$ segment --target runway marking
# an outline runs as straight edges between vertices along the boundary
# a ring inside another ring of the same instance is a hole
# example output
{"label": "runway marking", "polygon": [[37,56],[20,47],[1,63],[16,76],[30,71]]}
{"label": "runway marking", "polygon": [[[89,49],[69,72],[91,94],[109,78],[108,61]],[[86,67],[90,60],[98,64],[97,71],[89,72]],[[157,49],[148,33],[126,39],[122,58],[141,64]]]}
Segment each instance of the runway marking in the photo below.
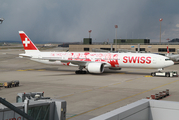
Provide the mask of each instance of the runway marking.
{"label": "runway marking", "polygon": [[130,82],[134,80],[143,79],[141,78],[137,78],[135,79],[127,80],[124,82]]}
{"label": "runway marking", "polygon": [[32,71],[36,69],[34,69],[27,69],[27,71]]}
{"label": "runway marking", "polygon": [[124,81],[127,82],[134,81],[132,80],[126,80],[128,81]]}
{"label": "runway marking", "polygon": [[70,95],[59,97],[61,98],[70,97],[68,96],[73,96],[75,94],[70,94]]}
{"label": "runway marking", "polygon": [[102,89],[107,87],[109,86],[104,86],[97,89]]}
{"label": "runway marking", "polygon": [[16,70],[19,71],[45,71],[45,69],[25,69],[23,70]]}
{"label": "runway marking", "polygon": [[28,71],[26,70],[16,70],[19,71]]}
{"label": "runway marking", "polygon": [[38,69],[40,70],[36,70],[39,71],[45,71],[45,69]]}
{"label": "runway marking", "polygon": [[152,77],[154,76],[148,75],[144,76],[147,77]]}
{"label": "runway marking", "polygon": [[113,85],[117,85],[121,84],[121,82],[119,83],[111,84]]}
{"label": "runway marking", "polygon": [[88,113],[101,108],[111,105],[124,100],[131,98],[144,93],[154,90],[158,88],[160,88],[167,85],[174,83],[179,81],[179,80],[176,80],[162,85],[161,86],[157,86],[157,87],[151,89],[138,93],[131,96],[129,96],[127,97],[113,102],[99,107],[89,110],[85,112],[83,112],[74,116],[68,118],[65,120],[68,120],[75,117]]}
{"label": "runway marking", "polygon": [[124,73],[116,73],[119,74],[126,74]]}

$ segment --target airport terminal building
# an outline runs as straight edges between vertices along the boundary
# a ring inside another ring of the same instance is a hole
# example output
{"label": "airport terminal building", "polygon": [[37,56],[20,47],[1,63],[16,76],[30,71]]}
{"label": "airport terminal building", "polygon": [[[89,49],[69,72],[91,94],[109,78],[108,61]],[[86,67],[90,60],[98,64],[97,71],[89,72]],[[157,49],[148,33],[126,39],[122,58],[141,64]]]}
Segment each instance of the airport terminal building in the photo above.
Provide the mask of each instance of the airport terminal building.
{"label": "airport terminal building", "polygon": [[125,50],[123,49],[130,51],[138,51],[138,47],[139,49],[139,51],[151,53],[163,53],[163,54],[167,53],[167,45],[169,48],[170,53],[175,53],[173,54],[179,53],[179,44],[178,42],[154,43],[150,43],[150,39],[118,39],[116,40],[115,38],[112,44],[106,43],[96,44],[92,44],[92,40],[90,37],[89,39],[85,38],[83,41],[83,44],[73,45],[69,45],[69,51],[75,51],[73,52],[77,51],[86,52],[90,52],[94,51],[94,49],[106,50],[111,51],[116,51]]}

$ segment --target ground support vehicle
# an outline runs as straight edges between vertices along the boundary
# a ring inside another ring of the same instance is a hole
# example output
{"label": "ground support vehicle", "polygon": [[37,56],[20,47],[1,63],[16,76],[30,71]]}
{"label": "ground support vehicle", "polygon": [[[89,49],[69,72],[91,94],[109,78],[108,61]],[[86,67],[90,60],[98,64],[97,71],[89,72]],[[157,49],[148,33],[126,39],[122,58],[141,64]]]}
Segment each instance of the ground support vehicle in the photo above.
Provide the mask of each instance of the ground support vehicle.
{"label": "ground support vehicle", "polygon": [[151,76],[158,76],[171,77],[178,77],[178,75],[177,71],[169,71],[165,72],[161,71],[156,71],[158,72],[153,72],[152,71]]}
{"label": "ground support vehicle", "polygon": [[6,88],[14,87],[19,86],[19,81],[11,81],[9,82],[4,82],[3,86]]}

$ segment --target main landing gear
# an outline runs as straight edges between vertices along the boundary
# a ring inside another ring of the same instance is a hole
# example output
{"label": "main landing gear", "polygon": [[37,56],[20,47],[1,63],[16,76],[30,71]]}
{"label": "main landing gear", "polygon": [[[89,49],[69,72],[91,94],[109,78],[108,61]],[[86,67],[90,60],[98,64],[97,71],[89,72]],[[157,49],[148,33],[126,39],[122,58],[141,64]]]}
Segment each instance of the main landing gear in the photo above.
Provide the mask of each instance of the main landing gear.
{"label": "main landing gear", "polygon": [[77,74],[86,74],[87,72],[86,71],[78,70],[74,72]]}
{"label": "main landing gear", "polygon": [[81,69],[74,72],[77,74],[86,74],[88,72],[86,71],[81,70],[85,67],[83,66],[79,66],[79,69]]}

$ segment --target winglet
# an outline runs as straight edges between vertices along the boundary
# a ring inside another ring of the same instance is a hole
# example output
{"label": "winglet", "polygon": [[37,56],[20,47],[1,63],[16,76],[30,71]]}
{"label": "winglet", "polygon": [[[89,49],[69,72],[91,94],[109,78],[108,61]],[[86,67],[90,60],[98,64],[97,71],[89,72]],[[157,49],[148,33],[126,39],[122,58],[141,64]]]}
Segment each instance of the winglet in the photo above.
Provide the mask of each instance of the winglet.
{"label": "winglet", "polygon": [[19,31],[19,34],[24,48],[25,52],[36,51],[34,52],[40,51],[38,49],[30,39],[25,33],[24,31]]}

